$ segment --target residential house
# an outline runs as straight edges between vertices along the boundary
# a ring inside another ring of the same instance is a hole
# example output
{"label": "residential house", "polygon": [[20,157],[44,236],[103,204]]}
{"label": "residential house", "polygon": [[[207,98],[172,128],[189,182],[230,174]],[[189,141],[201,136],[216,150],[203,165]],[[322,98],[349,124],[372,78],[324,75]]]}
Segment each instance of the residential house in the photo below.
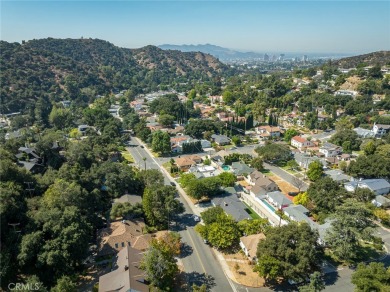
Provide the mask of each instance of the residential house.
{"label": "residential house", "polygon": [[140,251],[129,246],[126,246],[117,254],[115,267],[117,268],[110,272],[99,277],[99,285],[98,292],[126,292],[130,291],[139,292],[150,292],[149,285],[145,278],[145,272],[140,269],[140,264],[144,255]]}
{"label": "residential house", "polygon": [[348,90],[339,90],[335,92],[334,95],[348,95],[353,97],[357,96],[357,92],[356,91]]}
{"label": "residential house", "polygon": [[256,260],[257,248],[258,245],[261,240],[265,239],[265,235],[261,233],[259,234],[255,234],[241,237],[240,240],[240,246],[244,252],[247,257],[251,260]]}
{"label": "residential house", "polygon": [[309,211],[308,209],[301,205],[291,205],[283,209],[283,213],[291,220],[295,221],[296,222],[305,222],[312,226],[313,227],[315,222],[313,221],[308,217]]}
{"label": "residential house", "polygon": [[84,125],[79,125],[78,127],[78,131],[83,135],[85,135],[88,128],[90,128],[90,126],[86,125],[82,124]]}
{"label": "residential house", "polygon": [[26,147],[21,147],[17,150],[20,152],[14,156],[18,159],[18,165],[23,167],[30,172],[34,174],[40,173],[44,172],[45,168],[43,163],[43,159],[37,154],[35,149],[34,148]]}
{"label": "residential house", "polygon": [[193,173],[198,179],[200,178],[216,176],[220,174],[220,170],[218,170],[214,167],[212,166],[204,166],[192,165],[188,171],[189,173]]}
{"label": "residential house", "polygon": [[231,166],[231,169],[233,173],[237,176],[247,175],[253,172],[254,170],[255,169],[250,167],[244,163],[240,161],[241,162],[233,162]]}
{"label": "residential house", "polygon": [[294,136],[291,140],[291,145],[296,148],[301,149],[304,147],[310,147],[314,146],[314,143],[310,141],[309,141],[304,138],[300,136]]}
{"label": "residential house", "polygon": [[359,127],[357,128],[352,129],[356,132],[359,137],[364,138],[371,138],[375,137],[375,134],[373,130],[364,129],[364,128]]}
{"label": "residential house", "polygon": [[203,139],[200,140],[201,144],[201,145],[203,149],[210,148],[212,147],[211,142],[207,140]]}
{"label": "residential house", "polygon": [[275,191],[278,190],[278,187],[276,183],[263,174],[257,170],[254,171],[248,175],[247,179],[249,184],[253,186],[256,185],[262,186],[267,192]]}
{"label": "residential house", "polygon": [[235,195],[232,195],[225,192],[224,195],[215,197],[211,200],[213,206],[220,206],[225,212],[233,217],[237,222],[241,221],[245,219],[251,219],[251,218],[248,212],[245,211],[246,207],[242,201]]}
{"label": "residential house", "polygon": [[328,115],[319,113],[317,115],[317,120],[320,122],[328,120],[330,117]]}
{"label": "residential house", "polygon": [[200,164],[202,161],[202,157],[201,157],[197,155],[191,154],[193,155],[189,155],[185,157],[192,160],[197,164]]}
{"label": "residential house", "polygon": [[211,104],[215,104],[223,102],[223,97],[221,96],[209,96],[209,101],[210,99]]}
{"label": "residential house", "polygon": [[318,242],[322,245],[326,245],[326,235],[328,230],[331,226],[332,221],[328,220],[324,220],[326,221],[324,224],[320,225],[312,220],[308,217],[310,211],[303,206],[301,205],[291,205],[283,209],[283,213],[291,220],[296,222],[301,223],[303,222],[308,224],[313,230],[317,230],[319,234],[319,238]]}
{"label": "residential house", "polygon": [[390,191],[390,184],[387,180],[383,179],[363,179],[365,180],[353,181],[344,184],[345,189],[348,191],[353,192],[358,188],[366,188],[372,191],[377,195],[381,195],[388,194]]}
{"label": "residential house", "polygon": [[222,135],[213,134],[211,137],[215,143],[219,145],[220,146],[226,145],[230,144],[230,138],[226,137],[228,136]]}
{"label": "residential house", "polygon": [[211,160],[215,162],[218,162],[223,163],[224,161],[224,157],[228,156],[230,154],[227,151],[223,150],[220,151],[211,156]]}
{"label": "residential house", "polygon": [[123,249],[124,247],[129,246],[139,250],[146,250],[149,246],[149,244],[152,238],[150,234],[143,234],[143,230],[145,229],[145,224],[143,220],[137,219],[139,220],[124,220],[116,222],[112,222],[109,227],[98,230],[99,246],[98,254],[102,256],[105,255],[113,254]]}
{"label": "residential house", "polygon": [[300,153],[295,152],[294,154],[294,158],[301,168],[307,169],[311,162],[312,163],[314,161],[319,160],[325,167],[327,163],[322,159],[316,156],[310,156]]}
{"label": "residential house", "polygon": [[190,169],[193,166],[197,164],[195,161],[187,157],[180,157],[176,159],[175,158],[175,163],[179,168],[182,171],[186,171]]}
{"label": "residential house", "polygon": [[170,138],[170,140],[172,152],[176,153],[180,153],[182,149],[181,150],[181,145],[183,144],[179,144],[185,142],[193,138],[189,137],[191,136],[185,135],[178,135],[180,136],[175,136]]}
{"label": "residential house", "polygon": [[319,152],[324,154],[326,158],[327,157],[334,157],[342,153],[342,147],[336,145],[331,143],[326,142],[319,148]]}
{"label": "residential house", "polygon": [[33,174],[43,173],[45,169],[44,165],[39,164],[34,162],[24,161],[18,161],[17,163],[18,165],[23,167],[28,171]]}
{"label": "residential house", "polygon": [[15,130],[17,131],[10,132],[5,134],[5,139],[7,140],[12,139],[16,139],[21,137],[24,135],[21,132],[21,130]]}
{"label": "residential house", "polygon": [[279,191],[274,191],[272,192],[268,192],[266,195],[268,201],[277,208],[280,209],[287,207],[292,204],[292,201],[285,196],[284,194]]}
{"label": "residential house", "polygon": [[266,125],[268,126],[260,126],[255,128],[257,134],[258,133],[260,137],[260,139],[265,139],[269,138],[280,137],[281,133],[281,129],[278,127],[270,126]]}
{"label": "residential house", "polygon": [[381,207],[386,208],[390,207],[390,199],[387,198],[381,195],[377,195],[372,201],[372,205],[373,204],[377,207]]}
{"label": "residential house", "polygon": [[184,127],[179,125],[177,125],[172,129],[167,129],[167,133],[169,133],[171,135],[175,135],[179,134],[184,133]]}
{"label": "residential house", "polygon": [[381,136],[385,135],[385,134],[390,132],[390,125],[378,124],[375,123],[372,130],[376,136]]}
{"label": "residential house", "polygon": [[351,179],[351,177],[345,174],[344,173],[344,172],[338,169],[332,169],[324,172],[326,176],[332,177],[331,178],[335,181],[336,181],[340,183],[344,183],[350,181]]}
{"label": "residential house", "polygon": [[64,108],[69,108],[71,104],[71,101],[67,100],[59,102],[62,104]]}

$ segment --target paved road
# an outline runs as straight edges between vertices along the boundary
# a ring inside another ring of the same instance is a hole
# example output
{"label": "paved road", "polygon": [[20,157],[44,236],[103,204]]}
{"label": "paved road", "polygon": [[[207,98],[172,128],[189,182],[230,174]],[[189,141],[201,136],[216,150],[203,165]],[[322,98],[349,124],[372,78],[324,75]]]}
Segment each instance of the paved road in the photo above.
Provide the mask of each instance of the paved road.
{"label": "paved road", "polygon": [[[195,283],[200,285],[206,282],[212,291],[237,291],[231,280],[227,278],[214,254],[209,246],[205,244],[199,235],[193,229],[196,223],[193,218],[193,212],[186,201],[182,196],[183,190],[178,186],[180,196],[179,199],[183,204],[185,208],[185,212],[176,220],[178,224],[172,224],[172,229],[176,230],[181,234],[184,245],[184,252],[180,259],[184,266],[188,283]],[[133,157],[136,164],[141,166],[141,168],[145,167],[146,162],[146,169],[160,169],[160,167],[145,149],[140,147],[140,142],[132,137],[131,146],[127,149]],[[163,171],[161,171],[164,177],[165,184],[169,184],[173,180]]]}
{"label": "paved road", "polygon": [[[193,218],[194,211],[190,207],[187,202],[182,196],[184,191],[177,185],[180,195],[179,199],[183,204],[185,208],[185,213],[177,219],[177,225],[171,225],[171,228],[176,230],[181,234],[184,245],[184,253],[180,259],[184,266],[187,276],[187,280],[191,283],[201,284],[206,282],[211,287],[211,291],[259,292],[278,291],[297,291],[293,287],[287,286],[268,288],[248,288],[232,282],[227,278],[214,254],[209,246],[203,243],[202,239],[196,233],[193,229],[195,225]],[[351,277],[354,271],[346,267],[337,269],[334,267],[325,275],[326,287],[324,291],[354,291],[354,286],[351,282]],[[146,162],[146,169],[157,169],[161,170],[160,165],[164,162],[169,161],[169,158],[153,159],[145,149],[140,147],[140,142],[133,138],[130,144],[135,146],[127,148],[135,160],[135,164],[144,167]],[[283,179],[291,183],[292,175],[277,167],[264,163],[265,167],[269,169]],[[376,228],[377,236],[381,236],[388,251],[390,251],[390,230],[386,230],[382,228]],[[245,146],[227,152],[235,152],[253,154],[254,146]],[[162,171],[164,178],[165,184],[169,184],[173,179],[168,177],[166,173]],[[381,260],[386,266],[390,266],[390,255]],[[146,158],[144,162],[143,158]]]}

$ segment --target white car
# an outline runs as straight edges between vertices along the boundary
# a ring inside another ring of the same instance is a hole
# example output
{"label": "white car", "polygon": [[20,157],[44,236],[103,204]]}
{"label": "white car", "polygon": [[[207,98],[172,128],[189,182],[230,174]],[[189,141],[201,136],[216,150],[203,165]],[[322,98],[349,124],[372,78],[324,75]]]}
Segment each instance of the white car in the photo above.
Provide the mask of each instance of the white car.
{"label": "white car", "polygon": [[196,215],[193,216],[195,217],[193,217],[195,222],[200,222],[200,217]]}

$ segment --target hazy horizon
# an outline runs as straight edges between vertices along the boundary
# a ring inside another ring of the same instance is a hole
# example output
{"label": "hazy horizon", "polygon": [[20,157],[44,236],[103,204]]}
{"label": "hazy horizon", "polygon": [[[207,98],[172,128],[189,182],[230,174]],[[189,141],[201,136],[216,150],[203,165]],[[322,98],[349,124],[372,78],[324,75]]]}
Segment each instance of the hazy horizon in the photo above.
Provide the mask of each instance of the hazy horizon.
{"label": "hazy horizon", "polygon": [[390,2],[384,1],[218,1],[90,1],[1,1],[1,40],[12,42],[50,37],[57,38],[96,38],[108,41],[120,47],[137,48],[149,45],[211,44],[242,52],[275,53],[313,53],[355,55],[390,49]]}

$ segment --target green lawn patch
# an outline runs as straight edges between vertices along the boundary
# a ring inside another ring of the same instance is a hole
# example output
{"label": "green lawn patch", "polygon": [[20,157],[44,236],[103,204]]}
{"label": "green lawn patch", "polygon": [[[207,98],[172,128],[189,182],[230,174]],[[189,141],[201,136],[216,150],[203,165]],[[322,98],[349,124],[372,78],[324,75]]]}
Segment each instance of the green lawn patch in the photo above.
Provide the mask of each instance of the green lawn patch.
{"label": "green lawn patch", "polygon": [[248,205],[244,202],[242,202],[246,205],[247,209],[246,207],[245,210],[252,218],[253,219],[261,219],[261,217]]}
{"label": "green lawn patch", "polygon": [[130,153],[126,151],[122,151],[121,153],[123,158],[130,163],[134,163],[135,162],[133,158]]}
{"label": "green lawn patch", "polygon": [[280,168],[292,174],[296,174],[297,172],[297,171],[290,168],[290,167],[286,165],[281,167]]}
{"label": "green lawn patch", "polygon": [[275,174],[268,169],[264,169],[260,171],[262,173],[266,176],[272,176]]}

